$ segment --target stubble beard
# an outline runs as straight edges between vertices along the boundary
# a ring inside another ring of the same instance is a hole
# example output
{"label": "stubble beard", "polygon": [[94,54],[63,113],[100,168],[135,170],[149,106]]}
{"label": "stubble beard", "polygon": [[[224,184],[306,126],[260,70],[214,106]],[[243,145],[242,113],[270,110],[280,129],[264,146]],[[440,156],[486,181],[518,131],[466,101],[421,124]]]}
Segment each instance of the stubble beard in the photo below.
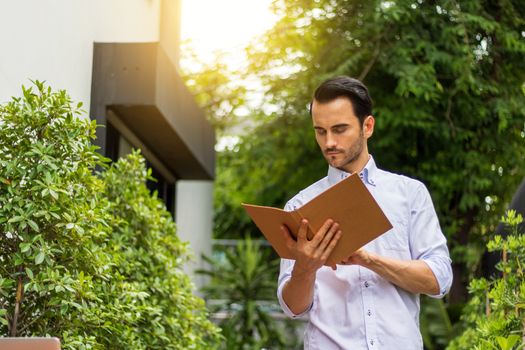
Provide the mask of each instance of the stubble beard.
{"label": "stubble beard", "polygon": [[344,158],[339,162],[334,159],[334,157],[325,154],[325,158],[330,165],[343,171],[346,171],[344,167],[356,161],[362,153],[364,148],[364,135],[362,131],[361,131],[358,139],[347,149],[342,151]]}

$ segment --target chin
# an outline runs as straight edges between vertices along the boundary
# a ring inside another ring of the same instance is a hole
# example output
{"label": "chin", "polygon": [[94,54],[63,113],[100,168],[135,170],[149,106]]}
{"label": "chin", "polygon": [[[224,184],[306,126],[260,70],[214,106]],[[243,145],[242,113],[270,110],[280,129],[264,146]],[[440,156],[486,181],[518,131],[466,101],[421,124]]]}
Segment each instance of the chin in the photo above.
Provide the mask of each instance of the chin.
{"label": "chin", "polygon": [[344,162],[341,160],[335,159],[331,157],[327,158],[326,159],[330,166],[337,168],[339,168],[344,165]]}

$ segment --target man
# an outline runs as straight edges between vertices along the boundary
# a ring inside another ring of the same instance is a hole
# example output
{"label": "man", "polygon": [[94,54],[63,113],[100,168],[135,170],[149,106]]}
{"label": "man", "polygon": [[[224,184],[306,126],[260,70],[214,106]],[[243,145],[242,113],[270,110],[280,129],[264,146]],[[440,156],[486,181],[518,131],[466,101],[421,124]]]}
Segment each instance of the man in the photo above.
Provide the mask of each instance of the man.
{"label": "man", "polygon": [[311,240],[306,239],[307,223],[303,221],[295,240],[286,227],[282,227],[288,246],[295,256],[294,260],[282,259],[277,292],[280,304],[284,312],[293,318],[308,314],[309,318],[304,341],[304,349],[355,349],[424,349],[419,328],[419,293],[441,298],[448,292],[452,282],[451,259],[429,194],[422,182],[378,169],[368,150],[367,143],[373,133],[375,120],[372,114],[372,103],[367,88],[358,80],[344,76],[326,80],[316,90],[310,108],[316,139],[329,165],[328,175],[297,194],[286,205],[285,210],[296,209],[339,181],[354,173],[358,174],[393,225],[392,229],[366,245],[336,266],[324,266],[326,260],[342,234],[337,223],[329,218]]}

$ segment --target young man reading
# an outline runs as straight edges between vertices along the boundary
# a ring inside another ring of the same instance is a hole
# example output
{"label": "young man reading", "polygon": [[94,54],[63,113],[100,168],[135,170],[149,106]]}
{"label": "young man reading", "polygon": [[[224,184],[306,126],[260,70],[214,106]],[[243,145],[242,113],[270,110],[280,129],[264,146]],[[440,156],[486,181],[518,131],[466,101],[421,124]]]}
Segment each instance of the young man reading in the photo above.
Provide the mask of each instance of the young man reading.
{"label": "young man reading", "polygon": [[366,245],[335,266],[323,266],[342,234],[337,223],[329,218],[311,240],[306,239],[307,224],[303,222],[294,239],[287,227],[282,227],[289,249],[293,252],[294,260],[282,259],[277,292],[280,304],[285,313],[293,318],[308,314],[309,318],[304,341],[304,349],[355,349],[424,349],[419,328],[419,294],[425,294],[439,298],[447,294],[452,282],[452,270],[446,240],[441,230],[430,195],[425,186],[419,181],[379,169],[368,151],[367,143],[373,133],[375,120],[372,114],[372,103],[366,85],[355,79],[344,76],[324,81],[316,90],[310,108],[316,140],[329,166],[327,176],[301,191],[286,204],[285,210],[297,209],[326,189],[352,174],[357,173],[393,225],[392,229]]}

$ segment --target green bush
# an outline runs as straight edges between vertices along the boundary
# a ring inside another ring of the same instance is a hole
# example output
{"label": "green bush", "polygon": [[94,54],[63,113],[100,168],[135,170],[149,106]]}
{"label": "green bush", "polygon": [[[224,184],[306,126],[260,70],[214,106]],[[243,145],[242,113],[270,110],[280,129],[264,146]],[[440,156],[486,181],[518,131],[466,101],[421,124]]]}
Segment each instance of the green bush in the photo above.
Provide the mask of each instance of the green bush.
{"label": "green bush", "polygon": [[[54,92],[37,81],[35,90],[23,88],[23,96],[0,106],[0,336],[56,336],[61,338],[64,349],[207,349],[217,347],[219,330],[208,320],[204,302],[192,294],[192,285],[187,276],[182,273],[181,266],[188,258],[187,246],[177,238],[175,224],[161,201],[146,188],[145,181],[150,175],[140,154],[134,153],[109,167],[92,144],[97,124],[81,117],[81,105],[73,106],[65,91]],[[107,171],[96,173],[97,168]]]}
{"label": "green bush", "polygon": [[484,278],[472,280],[469,287],[471,298],[464,311],[462,319],[467,328],[461,336],[453,340],[447,349],[452,350],[470,349],[479,350],[509,350],[522,349],[525,345],[525,236],[518,232],[518,226],[523,220],[522,216],[511,210],[502,218],[502,222],[510,227],[511,231],[509,235],[504,238],[498,235],[491,239],[487,245],[488,251],[498,251],[502,253],[501,261],[496,266],[501,273],[501,277],[488,280]]}

